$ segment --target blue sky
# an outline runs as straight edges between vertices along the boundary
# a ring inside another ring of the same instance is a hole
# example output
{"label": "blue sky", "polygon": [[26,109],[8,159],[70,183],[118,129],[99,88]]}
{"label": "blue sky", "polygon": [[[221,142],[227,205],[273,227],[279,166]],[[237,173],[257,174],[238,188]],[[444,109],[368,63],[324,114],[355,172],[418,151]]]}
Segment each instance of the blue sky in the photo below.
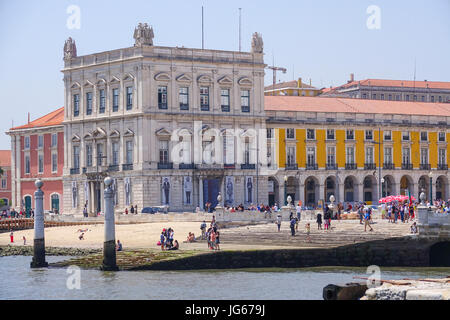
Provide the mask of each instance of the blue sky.
{"label": "blue sky", "polygon": [[[0,121],[2,132],[10,129],[13,120],[15,126],[26,123],[29,111],[33,120],[63,105],[62,58],[64,40],[70,36],[76,40],[79,55],[132,46],[134,28],[138,22],[146,22],[153,26],[155,35],[154,45],[179,46],[201,48],[201,5],[205,11],[205,47],[209,49],[238,50],[239,43],[238,22],[239,12],[238,8],[242,8],[242,51],[249,51],[252,32],[258,31],[263,34],[266,63],[286,67],[289,72],[279,75],[279,80],[291,80],[300,77],[318,87],[324,87],[346,83],[350,73],[354,73],[356,79],[375,78],[398,79],[413,79],[416,62],[416,80],[450,81],[450,0],[393,1],[369,0],[319,0],[315,1],[297,0],[268,1],[264,0],[219,1],[215,0],[164,1],[140,0],[115,1],[111,0],[63,0],[43,1],[0,0],[0,107],[3,113]],[[78,5],[81,11],[81,26],[80,30],[67,28],[66,23],[70,15],[66,11],[70,5]],[[365,12],[371,4],[380,7],[381,28],[374,30],[367,28],[366,22],[370,15]],[[10,149],[10,138],[2,133],[0,137],[0,149]],[[271,83],[271,72],[267,72],[266,85]]]}

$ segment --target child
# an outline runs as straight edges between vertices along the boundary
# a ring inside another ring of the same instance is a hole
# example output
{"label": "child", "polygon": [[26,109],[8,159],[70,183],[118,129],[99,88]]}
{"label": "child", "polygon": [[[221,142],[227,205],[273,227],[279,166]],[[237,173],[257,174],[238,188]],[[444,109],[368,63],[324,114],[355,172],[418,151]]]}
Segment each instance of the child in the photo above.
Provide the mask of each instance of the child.
{"label": "child", "polygon": [[26,245],[26,238],[27,237],[23,236],[23,241],[24,241],[23,245]]}
{"label": "child", "polygon": [[160,242],[161,250],[164,251],[165,241],[165,229],[164,229],[161,234],[160,237]]}
{"label": "child", "polygon": [[14,235],[12,230],[11,229],[10,238],[10,242],[13,243],[14,243]]}
{"label": "child", "polygon": [[306,235],[306,240],[309,242],[311,242],[310,233],[310,223],[307,223],[306,226],[306,233],[307,237]]}
{"label": "child", "polygon": [[216,243],[215,241],[216,245],[216,250],[220,250],[220,232],[217,232],[216,237]]}
{"label": "child", "polygon": [[317,221],[316,219],[318,226],[318,230],[322,230],[322,217],[321,213],[318,213],[317,216]]}

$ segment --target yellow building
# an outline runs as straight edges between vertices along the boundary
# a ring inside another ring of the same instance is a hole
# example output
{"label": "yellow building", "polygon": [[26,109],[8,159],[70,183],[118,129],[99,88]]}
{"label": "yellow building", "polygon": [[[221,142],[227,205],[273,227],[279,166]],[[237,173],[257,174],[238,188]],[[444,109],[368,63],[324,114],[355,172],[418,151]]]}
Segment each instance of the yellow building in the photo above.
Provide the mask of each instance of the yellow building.
{"label": "yellow building", "polygon": [[413,102],[365,100],[356,99],[265,96],[266,123],[269,130],[274,130],[274,139],[268,139],[269,146],[273,148],[274,163],[276,167],[269,179],[269,183],[275,186],[269,200],[283,202],[283,198],[287,195],[308,205],[317,205],[320,200],[327,200],[333,194],[338,202],[353,202],[360,201],[377,204],[380,196],[406,194],[410,193],[418,199],[421,192],[425,192],[428,199],[431,192],[434,199],[448,199],[449,193],[448,153],[450,152],[450,107],[444,104]]}
{"label": "yellow building", "polygon": [[309,85],[302,82],[302,78],[298,78],[300,79],[287,82],[282,82],[274,85],[266,86],[264,89],[264,96],[297,96],[314,97],[320,95],[322,92],[322,90],[311,86],[311,82]]}

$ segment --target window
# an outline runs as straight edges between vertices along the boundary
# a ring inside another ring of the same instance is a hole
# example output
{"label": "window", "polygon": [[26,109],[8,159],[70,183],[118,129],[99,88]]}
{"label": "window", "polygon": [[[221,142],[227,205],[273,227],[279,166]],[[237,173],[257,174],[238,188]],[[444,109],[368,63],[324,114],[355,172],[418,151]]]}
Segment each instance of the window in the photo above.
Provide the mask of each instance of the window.
{"label": "window", "polygon": [[444,142],[446,141],[445,136],[446,136],[445,132],[439,132],[438,137],[438,141],[440,142]]}
{"label": "window", "polygon": [[417,95],[414,95],[413,100],[416,101],[417,101]]}
{"label": "window", "polygon": [[402,148],[402,163],[405,164],[410,164],[410,149],[408,148]]}
{"label": "window", "polygon": [[127,87],[126,88],[126,108],[127,110],[131,110],[133,105],[133,87],[131,86]]}
{"label": "window", "polygon": [[406,95],[405,98],[406,102],[407,101],[411,100],[409,99],[409,95]]}
{"label": "window", "polygon": [[446,149],[444,148],[440,148],[438,154],[438,164],[441,165],[441,166],[446,164]]}
{"label": "window", "polygon": [[441,104],[442,100],[442,96],[439,96],[438,99],[438,100]]}
{"label": "window", "polygon": [[380,99],[383,100],[385,100],[385,95],[383,94],[382,93]]}
{"label": "window", "polygon": [[391,141],[392,139],[392,132],[389,130],[385,130],[384,133],[384,141]]}
{"label": "window", "polygon": [[113,112],[117,112],[119,108],[119,90],[118,88],[114,88],[112,91],[113,95],[113,107],[112,105]]}
{"label": "window", "polygon": [[388,96],[388,100],[390,100],[391,102],[392,98],[392,94],[389,94]]}
{"label": "window", "polygon": [[273,128],[268,128],[266,129],[267,133],[267,139],[272,139],[274,136],[274,132]]}
{"label": "window", "polygon": [[104,144],[101,143],[97,144],[97,164],[100,166],[104,165],[103,164],[103,145]]}
{"label": "window", "polygon": [[307,140],[315,140],[315,129],[307,129]]}
{"label": "window", "polygon": [[327,147],[327,164],[330,165],[334,165],[335,163],[335,147]]}
{"label": "window", "polygon": [[167,86],[159,86],[158,89],[158,108],[161,109],[166,109],[168,108],[167,97]]}
{"label": "window", "polygon": [[7,187],[7,179],[3,176],[1,180],[1,187],[2,189],[6,189]]}
{"label": "window", "polygon": [[58,161],[57,160],[57,153],[52,153],[52,172],[57,172]]}
{"label": "window", "polygon": [[80,166],[79,150],[79,146],[73,146],[73,168],[78,169]]}
{"label": "window", "polygon": [[26,137],[24,137],[24,149],[29,149],[30,147],[30,137],[28,136]]}
{"label": "window", "polygon": [[396,95],[396,99],[394,100],[399,101],[400,99],[400,95]]}
{"label": "window", "polygon": [[334,140],[335,138],[335,130],[333,129],[327,129],[327,140]]}
{"label": "window", "polygon": [[244,164],[250,164],[250,146],[249,139],[247,138],[245,139],[244,160]]}
{"label": "window", "polygon": [[346,132],[346,139],[349,140],[354,140],[354,130],[352,129],[347,129]]}
{"label": "window", "polygon": [[421,101],[424,102],[425,102],[425,97],[423,94],[421,97]]}
{"label": "window", "polygon": [[368,141],[372,141],[373,139],[373,131],[371,130],[365,130],[365,140]]}
{"label": "window", "polygon": [[189,110],[189,88],[187,87],[180,87],[179,90],[179,100],[180,110]]}
{"label": "window", "polygon": [[420,135],[420,141],[428,141],[428,133],[426,132],[421,132]]}
{"label": "window", "polygon": [[421,162],[419,163],[424,164],[428,164],[428,149],[424,148],[421,148],[420,152]]}
{"label": "window", "polygon": [[288,147],[287,150],[287,165],[290,166],[296,164],[295,149],[295,147]]}
{"label": "window", "polygon": [[223,153],[224,159],[224,164],[234,164],[234,136],[230,134],[231,135],[224,134],[223,137],[223,141],[224,155]]}
{"label": "window", "polygon": [[99,112],[100,114],[105,113],[106,101],[105,91],[104,89],[100,89],[99,92]]}
{"label": "window", "polygon": [[57,145],[58,135],[57,133],[53,133],[51,137],[51,147],[56,147]]}
{"label": "window", "polygon": [[201,110],[204,111],[209,111],[209,87],[200,87],[200,100]]}
{"label": "window", "polygon": [[126,163],[128,164],[132,164],[133,162],[133,141],[127,141],[126,144]]}
{"label": "window", "polygon": [[73,113],[74,117],[78,116],[79,114],[80,109],[79,108],[79,94],[74,94],[73,97]]}
{"label": "window", "polygon": [[91,115],[92,113],[92,92],[87,92],[86,95],[86,115]]}
{"label": "window", "polygon": [[384,150],[384,163],[387,164],[392,164],[392,148],[390,147],[385,147]]}
{"label": "window", "polygon": [[112,145],[112,165],[118,165],[119,163],[119,143],[117,142],[113,142]]}
{"label": "window", "polygon": [[434,96],[431,96],[431,102],[435,102]]}
{"label": "window", "polygon": [[88,167],[92,167],[93,163],[92,158],[93,154],[92,153],[92,146],[91,144],[87,144],[86,147],[86,166]]}
{"label": "window", "polygon": [[229,112],[230,110],[230,90],[228,89],[221,89],[221,107],[223,112]]}
{"label": "window", "polygon": [[41,135],[39,135],[38,138],[38,148],[41,149],[43,148],[44,142],[44,137]]}
{"label": "window", "polygon": [[363,99],[367,99],[367,94],[365,93],[363,93],[362,96]]}
{"label": "window", "polygon": [[250,91],[248,90],[241,90],[241,104],[242,112],[250,112]]}
{"label": "window", "polygon": [[402,132],[402,140],[405,141],[409,141],[410,139],[410,137],[409,132]]}
{"label": "window", "polygon": [[373,164],[374,162],[374,151],[373,147],[366,147],[366,153],[365,155],[366,159],[366,163],[369,164]]}
{"label": "window", "polygon": [[376,100],[377,98],[376,99],[376,94],[372,94],[372,99]]}
{"label": "window", "polygon": [[169,160],[168,155],[168,141],[166,140],[161,140],[160,143],[159,150],[160,158],[159,156],[159,161],[161,164],[165,164],[168,163]]}
{"label": "window", "polygon": [[31,156],[27,155],[25,157],[25,174],[30,174],[30,157]]}
{"label": "window", "polygon": [[313,147],[308,147],[307,150],[307,166],[314,166],[316,162],[315,159],[315,148]]}
{"label": "window", "polygon": [[349,164],[354,164],[355,162],[355,160],[354,147],[347,147],[346,150],[346,163]]}
{"label": "window", "polygon": [[290,128],[286,129],[286,139],[295,139],[295,130],[293,128]]}

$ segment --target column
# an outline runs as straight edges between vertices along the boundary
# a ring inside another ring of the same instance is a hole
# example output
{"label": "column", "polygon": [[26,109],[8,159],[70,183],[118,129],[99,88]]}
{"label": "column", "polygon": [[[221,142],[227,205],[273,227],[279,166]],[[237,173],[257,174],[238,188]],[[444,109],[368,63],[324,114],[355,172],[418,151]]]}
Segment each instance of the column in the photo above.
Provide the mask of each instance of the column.
{"label": "column", "polygon": [[345,197],[344,189],[344,185],[343,183],[339,183],[338,185],[337,183],[338,189],[338,196],[339,194],[337,202],[339,202],[344,203]]}
{"label": "column", "polygon": [[297,199],[301,201],[302,205],[305,205],[305,199],[304,188],[304,184],[303,184],[299,181],[298,191],[298,195]]}
{"label": "column", "polygon": [[[324,200],[324,202],[330,201],[328,200],[330,199],[325,199],[325,186],[324,184],[320,184],[319,189],[319,198],[318,200]],[[317,202],[317,198],[316,201]]]}
{"label": "column", "polygon": [[33,256],[32,261],[30,265],[31,268],[39,268],[46,267],[49,265],[45,260],[45,251],[44,228],[44,218],[43,201],[44,193],[41,189],[44,183],[40,180],[35,181],[35,185],[38,189],[35,193],[35,206],[34,229],[34,237]]}
{"label": "column", "polygon": [[104,203],[105,211],[104,234],[103,259],[103,263],[101,269],[104,271],[115,271],[119,270],[116,264],[115,234],[114,209],[114,205],[113,201],[114,193],[111,187],[113,181],[111,177],[107,177],[104,181],[106,188],[104,191],[104,197],[105,201]]}
{"label": "column", "polygon": [[90,182],[90,195],[91,193],[89,204],[89,212],[91,215],[92,216],[96,216],[95,201],[95,184],[94,182]]}
{"label": "column", "polygon": [[364,199],[364,191],[363,193],[364,186],[361,182],[359,185],[358,183],[358,199],[355,200],[358,201],[363,201]]}
{"label": "column", "polygon": [[279,190],[278,195],[279,193],[279,198],[277,202],[278,202],[278,207],[280,208],[285,205],[286,202],[285,193],[284,181],[282,181],[279,185]]}
{"label": "column", "polygon": [[204,206],[203,193],[203,177],[199,177],[199,206],[202,211],[204,210],[203,204]]}

